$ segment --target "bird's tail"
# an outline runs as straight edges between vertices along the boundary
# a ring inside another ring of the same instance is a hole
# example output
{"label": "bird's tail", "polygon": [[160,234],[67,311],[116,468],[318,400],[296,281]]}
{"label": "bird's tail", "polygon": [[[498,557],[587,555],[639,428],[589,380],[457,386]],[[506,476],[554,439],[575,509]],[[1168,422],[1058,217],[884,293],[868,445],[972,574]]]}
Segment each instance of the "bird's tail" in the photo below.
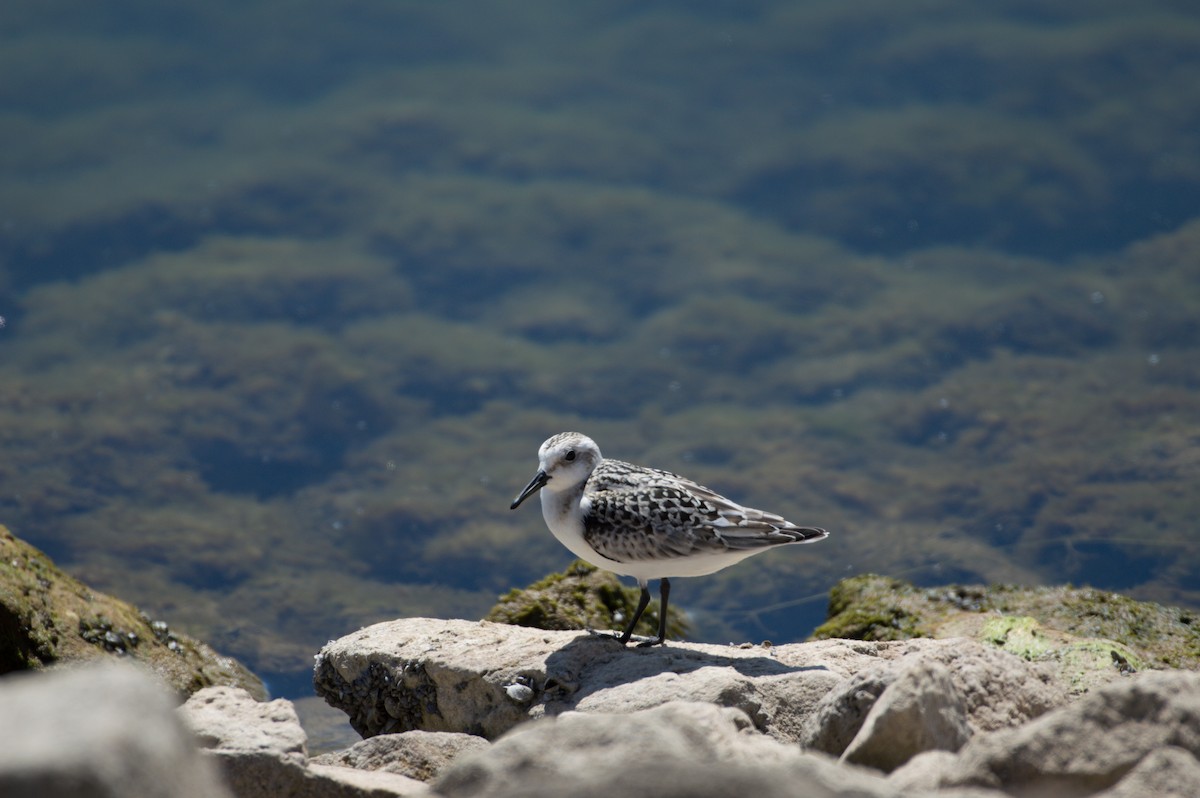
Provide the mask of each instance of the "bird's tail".
{"label": "bird's tail", "polygon": [[818,541],[826,538],[829,534],[825,529],[812,527],[788,527],[777,530],[779,533],[788,536],[792,538],[792,543],[809,543]]}

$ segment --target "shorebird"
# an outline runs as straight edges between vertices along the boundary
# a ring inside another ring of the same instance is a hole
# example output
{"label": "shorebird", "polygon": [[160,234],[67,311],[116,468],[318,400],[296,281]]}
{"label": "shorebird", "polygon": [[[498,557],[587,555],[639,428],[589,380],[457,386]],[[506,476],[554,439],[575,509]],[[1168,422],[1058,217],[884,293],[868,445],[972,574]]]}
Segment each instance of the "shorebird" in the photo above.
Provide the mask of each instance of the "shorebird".
{"label": "shorebird", "polygon": [[775,546],[820,541],[829,535],[823,528],[798,526],[773,513],[745,507],[677,474],[604,458],[594,440],[578,432],[562,432],[547,439],[538,450],[539,470],[509,506],[512,510],[540,490],[543,516],[552,534],[576,556],[600,568],[637,579],[641,594],[637,609],[618,640],[626,645],[650,600],[648,580],[659,579],[661,605],[657,637],[638,644],[642,647],[665,643],[670,578],[708,575]]}

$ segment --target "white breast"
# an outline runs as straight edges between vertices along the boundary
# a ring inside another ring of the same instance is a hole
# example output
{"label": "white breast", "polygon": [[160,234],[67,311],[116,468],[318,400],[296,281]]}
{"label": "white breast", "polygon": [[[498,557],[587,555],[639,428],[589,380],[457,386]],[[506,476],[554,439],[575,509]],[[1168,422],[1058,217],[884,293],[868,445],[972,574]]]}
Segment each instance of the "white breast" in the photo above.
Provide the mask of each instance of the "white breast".
{"label": "white breast", "polygon": [[632,575],[629,571],[622,570],[623,564],[609,559],[600,554],[588,545],[584,539],[583,508],[580,502],[587,502],[581,490],[556,493],[543,489],[540,495],[544,520],[553,535],[577,557],[600,568],[624,575]]}

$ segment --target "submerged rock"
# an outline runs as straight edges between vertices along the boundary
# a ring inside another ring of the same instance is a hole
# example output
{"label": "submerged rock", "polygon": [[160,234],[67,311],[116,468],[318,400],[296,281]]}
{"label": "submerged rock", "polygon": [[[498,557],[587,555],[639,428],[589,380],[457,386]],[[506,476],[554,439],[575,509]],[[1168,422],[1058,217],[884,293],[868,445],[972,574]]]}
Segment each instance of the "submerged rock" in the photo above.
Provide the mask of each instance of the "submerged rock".
{"label": "submerged rock", "polygon": [[123,658],[143,663],[179,692],[187,695],[210,685],[239,686],[258,698],[266,698],[266,690],[260,679],[236,659],[218,654],[208,645],[171,629],[165,622],[153,620],[128,603],[93,590],[59,569],[44,553],[15,537],[8,529],[0,525],[0,673],[41,668],[57,663]]}

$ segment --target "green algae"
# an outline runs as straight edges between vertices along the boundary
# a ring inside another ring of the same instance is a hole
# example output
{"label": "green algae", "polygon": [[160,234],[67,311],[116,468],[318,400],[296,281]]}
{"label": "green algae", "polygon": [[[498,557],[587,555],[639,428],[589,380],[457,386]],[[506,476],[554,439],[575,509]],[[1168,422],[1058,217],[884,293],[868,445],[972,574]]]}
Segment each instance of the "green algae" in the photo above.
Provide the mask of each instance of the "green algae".
{"label": "green algae", "polygon": [[1104,674],[1115,669],[1121,673],[1132,673],[1150,666],[1148,661],[1126,645],[1102,638],[1081,639],[1044,626],[1033,618],[1025,616],[1001,616],[986,621],[977,634],[980,640],[1028,660],[1036,662],[1054,662],[1073,692],[1081,693],[1102,682]]}
{"label": "green algae", "polygon": [[921,587],[896,579],[868,574],[840,581],[830,593],[828,620],[814,631],[813,637],[888,640],[928,637],[970,636],[1033,661],[1056,660],[1074,683],[1084,684],[1087,674],[1117,665],[1134,671],[1149,668],[1200,668],[1200,633],[1194,611],[1135,600],[1112,592],[1067,586],[1021,587],[1010,585]]}
{"label": "green algae", "polygon": [[838,638],[872,640],[898,640],[929,636],[922,629],[919,615],[901,606],[899,597],[912,590],[912,586],[899,580],[869,575],[840,580],[829,592],[828,620],[813,631],[812,637],[816,639]]}
{"label": "green algae", "polygon": [[263,700],[267,693],[261,681],[240,662],[219,654],[206,644],[171,629],[166,622],[151,619],[130,604],[90,589],[59,569],[45,554],[13,536],[6,527],[0,526],[0,674],[115,656],[139,662],[155,672],[174,689],[185,695],[209,686],[224,685],[240,687]]}

